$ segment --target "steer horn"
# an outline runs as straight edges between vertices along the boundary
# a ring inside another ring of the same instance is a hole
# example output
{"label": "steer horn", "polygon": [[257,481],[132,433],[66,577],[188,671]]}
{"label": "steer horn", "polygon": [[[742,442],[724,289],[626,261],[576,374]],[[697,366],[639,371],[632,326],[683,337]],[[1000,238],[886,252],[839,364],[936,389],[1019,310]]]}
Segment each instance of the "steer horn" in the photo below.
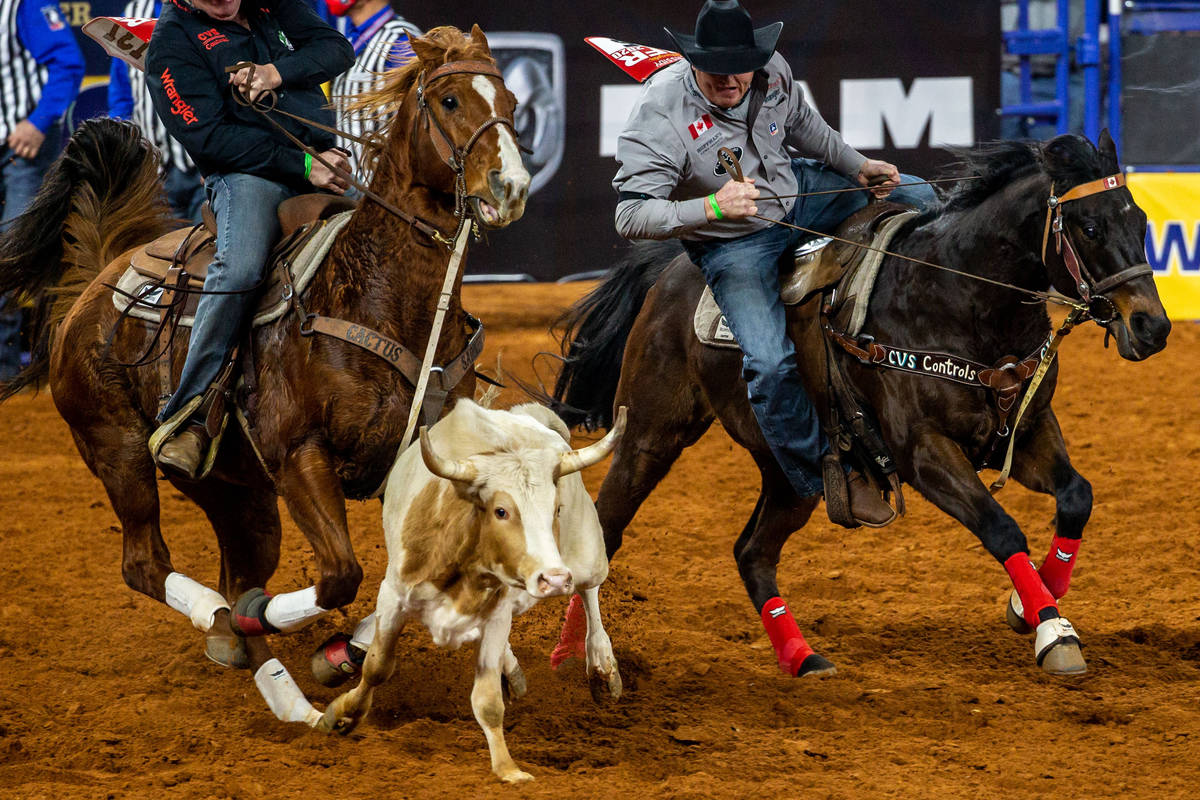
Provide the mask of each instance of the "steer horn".
{"label": "steer horn", "polygon": [[602,440],[584,448],[565,453],[561,457],[554,480],[595,464],[605,458],[613,449],[624,430],[626,422],[626,407],[622,406],[618,409],[614,423],[609,432]]}
{"label": "steer horn", "polygon": [[470,464],[463,462],[441,457],[434,450],[429,438],[427,426],[422,426],[419,433],[422,457],[426,466],[433,474],[448,480],[470,483],[474,481],[477,475],[477,470]]}

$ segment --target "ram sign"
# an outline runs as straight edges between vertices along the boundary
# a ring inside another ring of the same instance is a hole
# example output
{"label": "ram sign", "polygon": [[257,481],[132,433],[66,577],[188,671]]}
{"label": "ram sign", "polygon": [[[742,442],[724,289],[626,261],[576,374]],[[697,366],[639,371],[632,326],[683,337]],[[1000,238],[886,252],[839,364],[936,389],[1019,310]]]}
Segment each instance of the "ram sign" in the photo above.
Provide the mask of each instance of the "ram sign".
{"label": "ram sign", "polygon": [[[516,118],[534,188],[524,219],[470,250],[467,275],[504,273],[546,280],[607,268],[625,247],[612,226],[616,195],[611,186],[616,140],[640,86],[583,39],[592,35],[660,48],[674,49],[662,26],[691,33],[702,2],[571,3],[537,0],[514,4],[462,0],[448,4],[406,4],[404,15],[424,29],[447,23],[467,30],[476,21],[487,32],[506,80],[521,104]],[[995,0],[898,4],[881,0],[846,0],[838,3],[786,0],[745,0],[757,26],[782,19],[784,26],[779,46],[814,106],[849,142],[870,156],[888,159],[910,174],[931,175],[950,159],[940,146],[967,146],[998,134],[1000,19]],[[75,120],[103,112],[108,59],[94,42],[85,41],[89,74]],[[121,14],[125,0],[64,3],[76,28],[94,16]]]}

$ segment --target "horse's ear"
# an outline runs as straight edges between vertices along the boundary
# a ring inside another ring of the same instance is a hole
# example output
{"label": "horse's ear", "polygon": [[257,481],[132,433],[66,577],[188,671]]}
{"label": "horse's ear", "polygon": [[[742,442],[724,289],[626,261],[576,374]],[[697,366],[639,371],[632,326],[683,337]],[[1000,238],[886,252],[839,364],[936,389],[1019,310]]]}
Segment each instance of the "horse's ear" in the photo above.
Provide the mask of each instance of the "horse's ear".
{"label": "horse's ear", "polygon": [[1058,136],[1042,144],[1040,150],[1041,160],[1048,172],[1053,175],[1066,172],[1077,166],[1077,147],[1073,145],[1072,136],[1068,134]]}
{"label": "horse's ear", "polygon": [[1118,157],[1115,143],[1109,132],[1107,127],[1101,131],[1098,141],[1098,149],[1107,172],[1114,173],[1120,170]]}
{"label": "horse's ear", "polygon": [[491,53],[486,37],[484,33],[477,23],[472,26],[470,33],[470,37],[473,43],[481,45],[489,57]]}
{"label": "horse's ear", "polygon": [[417,57],[422,63],[431,64],[440,64],[443,60],[444,48],[434,43],[428,36],[419,37],[411,40],[410,43]]}

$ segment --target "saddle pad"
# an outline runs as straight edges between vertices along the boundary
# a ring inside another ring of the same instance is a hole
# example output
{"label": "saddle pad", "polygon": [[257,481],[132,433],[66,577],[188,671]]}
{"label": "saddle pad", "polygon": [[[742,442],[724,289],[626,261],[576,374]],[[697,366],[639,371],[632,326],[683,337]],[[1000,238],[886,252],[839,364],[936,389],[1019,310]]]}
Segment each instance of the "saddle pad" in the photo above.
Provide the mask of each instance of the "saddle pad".
{"label": "saddle pad", "polygon": [[[350,219],[353,211],[346,211],[329,218],[324,224],[292,259],[291,274],[294,280],[291,285],[275,279],[266,287],[254,314],[252,325],[256,327],[270,323],[284,315],[290,306],[292,296],[303,294],[330,248],[337,235]],[[157,324],[162,313],[156,306],[163,294],[163,288],[156,280],[146,277],[130,266],[122,275],[113,294],[113,302],[117,309],[129,316]],[[186,311],[180,316],[179,325],[190,328],[193,324],[195,305],[200,295],[191,295]]]}
{"label": "saddle pad", "polygon": [[845,331],[851,337],[857,336],[865,324],[870,295],[873,289],[884,254],[878,251],[887,249],[895,234],[904,223],[921,213],[915,210],[903,212],[887,218],[881,223],[869,246],[876,249],[866,251],[863,259],[859,265],[843,278],[838,288],[838,294],[842,297],[841,304],[854,303],[851,319]]}

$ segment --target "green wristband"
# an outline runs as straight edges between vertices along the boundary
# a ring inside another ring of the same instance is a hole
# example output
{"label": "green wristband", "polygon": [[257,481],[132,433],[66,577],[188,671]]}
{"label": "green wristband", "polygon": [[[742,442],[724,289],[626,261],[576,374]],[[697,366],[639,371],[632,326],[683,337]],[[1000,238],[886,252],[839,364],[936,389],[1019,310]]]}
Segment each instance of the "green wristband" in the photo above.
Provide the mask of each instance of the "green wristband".
{"label": "green wristband", "polygon": [[304,173],[304,179],[309,179],[311,173],[313,162],[312,154],[306,152],[304,155],[304,162],[305,166]]}
{"label": "green wristband", "polygon": [[715,198],[715,194],[710,194],[707,198],[717,220],[723,219],[723,214]]}

